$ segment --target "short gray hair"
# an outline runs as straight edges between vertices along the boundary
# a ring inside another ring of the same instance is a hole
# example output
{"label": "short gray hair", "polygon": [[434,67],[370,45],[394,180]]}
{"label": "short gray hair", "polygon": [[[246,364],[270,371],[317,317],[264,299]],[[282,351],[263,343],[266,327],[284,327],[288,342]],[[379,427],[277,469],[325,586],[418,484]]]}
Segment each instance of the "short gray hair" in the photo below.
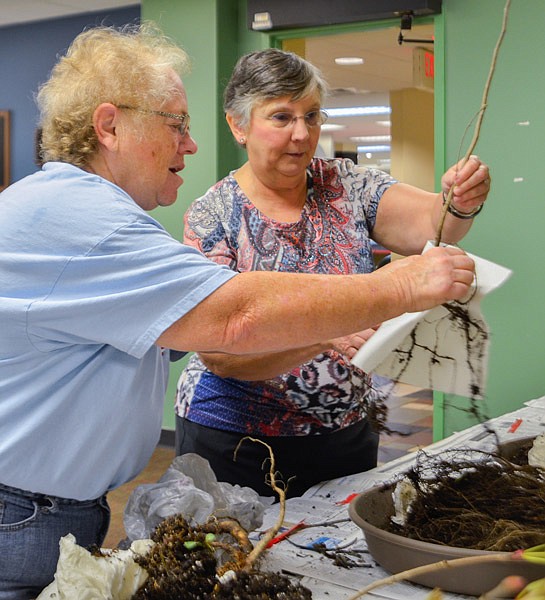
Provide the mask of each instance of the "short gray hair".
{"label": "short gray hair", "polygon": [[289,96],[294,100],[298,100],[317,91],[322,103],[327,92],[327,85],[319,69],[294,53],[271,48],[265,50],[257,51],[242,56],[238,61],[224,92],[224,111],[232,115],[239,126],[246,127],[249,123],[252,110],[258,103],[285,96]]}

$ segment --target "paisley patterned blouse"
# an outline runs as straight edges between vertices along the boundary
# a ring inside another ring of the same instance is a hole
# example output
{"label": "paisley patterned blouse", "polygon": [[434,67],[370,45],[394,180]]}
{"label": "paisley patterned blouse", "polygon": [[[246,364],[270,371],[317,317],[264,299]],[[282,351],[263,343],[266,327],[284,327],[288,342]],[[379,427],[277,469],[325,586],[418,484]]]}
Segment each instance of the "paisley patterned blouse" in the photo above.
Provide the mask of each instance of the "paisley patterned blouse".
{"label": "paisley patterned blouse", "polygon": [[[217,183],[202,197],[193,202],[185,217],[185,242],[197,248],[211,259],[236,271],[264,270],[305,273],[340,274],[367,273],[374,269],[370,237],[375,221],[378,204],[384,192],[396,181],[380,170],[358,168],[348,159],[327,160],[314,158],[307,171],[308,187],[307,198],[298,223],[277,222],[263,215],[242,192],[232,173]],[[372,393],[369,376],[345,360],[341,354],[330,350],[286,373],[266,381],[247,381],[219,377],[207,370],[197,355],[193,355],[179,380],[176,403],[177,414],[194,422],[218,429],[253,435],[286,436],[328,433],[355,423],[365,417],[365,408]]]}

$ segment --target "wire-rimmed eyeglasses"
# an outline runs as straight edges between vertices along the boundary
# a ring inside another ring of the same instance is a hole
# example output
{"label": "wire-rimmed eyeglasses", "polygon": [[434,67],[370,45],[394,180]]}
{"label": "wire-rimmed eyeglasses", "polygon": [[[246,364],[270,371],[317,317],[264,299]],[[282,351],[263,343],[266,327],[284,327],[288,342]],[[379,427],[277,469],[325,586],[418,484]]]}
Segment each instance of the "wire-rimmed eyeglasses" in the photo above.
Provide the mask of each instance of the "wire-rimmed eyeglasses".
{"label": "wire-rimmed eyeglasses", "polygon": [[187,134],[189,130],[190,120],[190,115],[186,113],[182,114],[177,114],[163,111],[139,108],[126,105],[119,105],[118,108],[123,109],[129,110],[133,110],[144,114],[148,114],[160,116],[181,121],[177,128],[183,138]]}
{"label": "wire-rimmed eyeglasses", "polygon": [[324,110],[313,110],[301,116],[296,116],[288,112],[277,112],[265,118],[275,127],[282,128],[293,127],[298,119],[303,119],[307,127],[314,128],[322,125],[327,121],[328,115]]}

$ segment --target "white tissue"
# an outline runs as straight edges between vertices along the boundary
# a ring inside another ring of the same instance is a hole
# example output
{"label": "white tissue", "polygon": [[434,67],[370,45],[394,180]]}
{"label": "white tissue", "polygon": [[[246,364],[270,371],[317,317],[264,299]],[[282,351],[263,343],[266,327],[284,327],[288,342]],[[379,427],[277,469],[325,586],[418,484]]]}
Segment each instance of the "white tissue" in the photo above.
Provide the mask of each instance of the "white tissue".
{"label": "white tissue", "polygon": [[129,600],[147,579],[148,573],[134,561],[135,554],[145,555],[154,544],[151,540],[140,540],[133,542],[129,550],[111,550],[109,555],[104,557],[94,556],[87,550],[77,545],[73,534],[69,534],[60,539],[60,554],[54,581],[42,591],[36,600]]}
{"label": "white tissue", "polygon": [[545,469],[545,434],[541,434],[535,438],[532,447],[528,453],[528,461],[529,465],[538,468]]}
{"label": "white tissue", "polygon": [[[480,310],[480,304],[483,297],[504,283],[511,274],[509,269],[467,253],[476,264],[476,276],[470,298],[464,305],[472,321],[479,326],[480,332],[471,332],[477,355],[468,354],[468,342],[463,327],[452,320],[449,311],[442,305],[426,311],[404,314],[383,323],[376,332],[359,350],[351,363],[367,372],[372,372],[402,383],[473,398],[483,397],[486,383],[489,343],[488,328]],[[423,252],[434,246],[429,241]]]}

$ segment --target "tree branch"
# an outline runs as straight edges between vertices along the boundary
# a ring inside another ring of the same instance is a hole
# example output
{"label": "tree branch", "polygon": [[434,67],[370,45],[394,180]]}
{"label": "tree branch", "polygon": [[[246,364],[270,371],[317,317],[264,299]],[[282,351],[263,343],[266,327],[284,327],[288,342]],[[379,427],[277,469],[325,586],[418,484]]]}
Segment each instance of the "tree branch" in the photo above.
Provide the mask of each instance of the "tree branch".
{"label": "tree branch", "polygon": [[[497,57],[506,32],[508,16],[511,0],[507,0],[504,9],[501,31],[494,50],[491,65],[485,86],[474,132],[473,138],[460,166],[461,169],[469,159],[475,148],[479,138],[482,123],[487,106],[488,100],[488,96],[494,72],[496,67]],[[454,186],[452,186],[449,191],[442,209],[440,220],[435,240],[435,246],[439,246],[441,242],[444,223],[447,212],[452,200]]]}

